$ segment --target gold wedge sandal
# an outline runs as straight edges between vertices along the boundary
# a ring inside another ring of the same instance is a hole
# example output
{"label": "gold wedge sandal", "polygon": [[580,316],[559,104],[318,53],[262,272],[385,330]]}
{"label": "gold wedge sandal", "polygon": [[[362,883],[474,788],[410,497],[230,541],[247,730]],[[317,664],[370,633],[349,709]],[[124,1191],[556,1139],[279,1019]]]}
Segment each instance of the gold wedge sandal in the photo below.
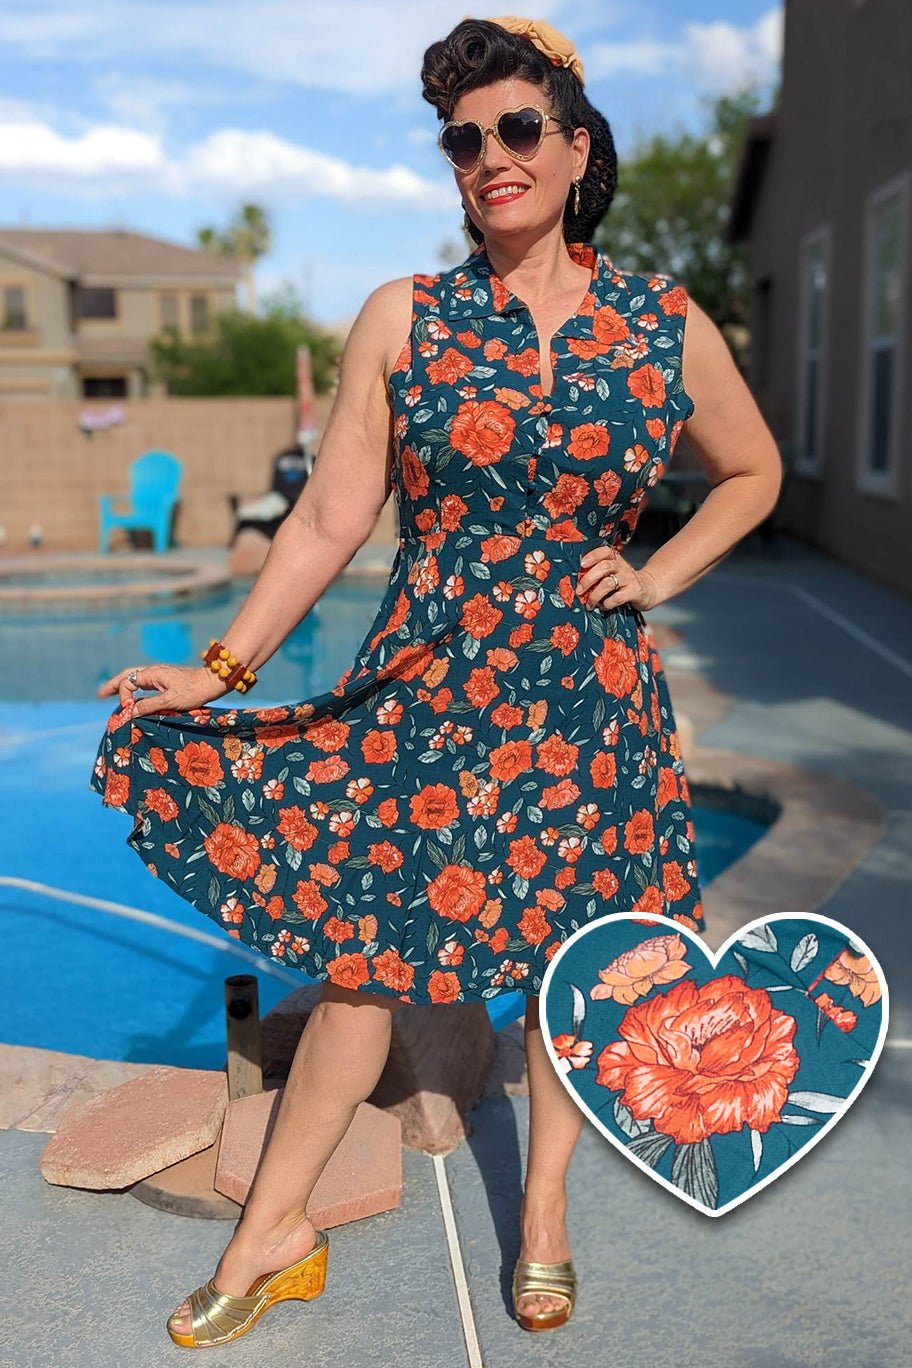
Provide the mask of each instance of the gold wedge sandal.
{"label": "gold wedge sandal", "polygon": [[[527,1330],[537,1331],[552,1329],[565,1323],[572,1313],[576,1299],[577,1281],[572,1259],[550,1262],[527,1261],[519,1259],[516,1264],[513,1275],[513,1304],[516,1317],[520,1325]],[[536,1293],[547,1294],[564,1298],[567,1304],[564,1308],[531,1314],[519,1311],[519,1304],[523,1296]]]}
{"label": "gold wedge sandal", "polygon": [[167,1328],[171,1339],[181,1347],[196,1348],[223,1344],[239,1337],[251,1329],[270,1306],[288,1300],[311,1300],[324,1292],[329,1238],[326,1231],[317,1229],[316,1245],[302,1259],[284,1269],[260,1275],[244,1297],[218,1291],[212,1278],[188,1297],[190,1305],[191,1333],[181,1332],[173,1327],[169,1318]]}

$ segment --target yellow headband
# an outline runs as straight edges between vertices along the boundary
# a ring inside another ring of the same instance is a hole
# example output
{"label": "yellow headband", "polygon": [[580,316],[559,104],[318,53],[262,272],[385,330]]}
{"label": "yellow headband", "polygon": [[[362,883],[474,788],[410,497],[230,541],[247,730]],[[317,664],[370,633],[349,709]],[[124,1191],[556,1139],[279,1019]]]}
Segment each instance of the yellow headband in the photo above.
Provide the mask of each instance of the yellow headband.
{"label": "yellow headband", "polygon": [[545,21],[540,20],[536,21],[515,16],[502,16],[488,21],[499,25],[506,30],[527,38],[555,65],[562,66],[570,69],[583,86],[584,80],[583,64],[573,45],[560,31]]}

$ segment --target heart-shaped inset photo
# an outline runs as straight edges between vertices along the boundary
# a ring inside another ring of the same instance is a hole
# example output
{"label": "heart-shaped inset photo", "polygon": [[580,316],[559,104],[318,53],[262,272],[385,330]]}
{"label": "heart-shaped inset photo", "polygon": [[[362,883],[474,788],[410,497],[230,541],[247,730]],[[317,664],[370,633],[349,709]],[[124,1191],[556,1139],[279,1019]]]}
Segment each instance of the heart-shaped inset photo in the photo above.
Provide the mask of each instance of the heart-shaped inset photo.
{"label": "heart-shaped inset photo", "polygon": [[807,1154],[847,1111],[871,1075],[883,1047],[888,1025],[888,987],[880,964],[855,932],[828,917],[804,913],[783,913],[749,922],[713,953],[699,935],[670,918],[622,913],[589,922],[566,939],[547,967],[539,997],[542,1032],[549,1055],[575,1103],[614,1146],[669,1191],[706,1215],[718,1217],[757,1193]]}

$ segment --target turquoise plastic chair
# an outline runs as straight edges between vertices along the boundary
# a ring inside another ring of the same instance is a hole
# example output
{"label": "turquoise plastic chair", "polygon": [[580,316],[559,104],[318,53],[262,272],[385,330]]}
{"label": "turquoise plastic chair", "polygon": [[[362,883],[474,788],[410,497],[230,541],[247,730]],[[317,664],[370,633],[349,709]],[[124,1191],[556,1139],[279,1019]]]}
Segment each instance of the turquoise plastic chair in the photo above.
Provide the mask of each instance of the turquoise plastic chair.
{"label": "turquoise plastic chair", "polygon": [[[115,527],[151,529],[155,553],[168,550],[173,510],[177,502],[183,473],[183,463],[168,451],[150,450],[135,458],[130,465],[130,495],[99,494],[100,512],[99,552],[105,554],[109,552],[110,533]],[[115,500],[125,501],[129,497],[130,510],[116,513],[111,506]]]}

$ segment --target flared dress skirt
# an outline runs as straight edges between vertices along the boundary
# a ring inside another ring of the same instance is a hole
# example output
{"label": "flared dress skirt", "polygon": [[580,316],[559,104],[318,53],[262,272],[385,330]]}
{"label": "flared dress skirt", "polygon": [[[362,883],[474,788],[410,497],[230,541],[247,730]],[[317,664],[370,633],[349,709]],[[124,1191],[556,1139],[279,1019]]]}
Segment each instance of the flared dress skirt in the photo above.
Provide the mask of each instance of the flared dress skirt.
{"label": "flared dress skirt", "polygon": [[312,978],[420,1004],[485,999],[514,990],[537,995],[548,962],[568,935],[593,918],[621,911],[666,915],[697,931],[705,931],[688,786],[667,683],[652,633],[638,609],[589,605],[577,595],[581,556],[596,546],[624,547],[693,407],[680,378],[687,291],[667,277],[622,273],[591,244],[575,243],[568,250],[592,275],[580,308],[551,338],[552,394],[542,394],[537,336],[530,312],[494,272],[483,248],[449,271],[414,277],[412,330],[388,382],[395,434],[392,481],[401,532],[390,576],[372,625],[340,681],[320,695],[277,707],[216,706],[130,718],[117,706],[101,739],[89,783],[106,804],[134,816],[127,842],[151,872],[241,943]]}

